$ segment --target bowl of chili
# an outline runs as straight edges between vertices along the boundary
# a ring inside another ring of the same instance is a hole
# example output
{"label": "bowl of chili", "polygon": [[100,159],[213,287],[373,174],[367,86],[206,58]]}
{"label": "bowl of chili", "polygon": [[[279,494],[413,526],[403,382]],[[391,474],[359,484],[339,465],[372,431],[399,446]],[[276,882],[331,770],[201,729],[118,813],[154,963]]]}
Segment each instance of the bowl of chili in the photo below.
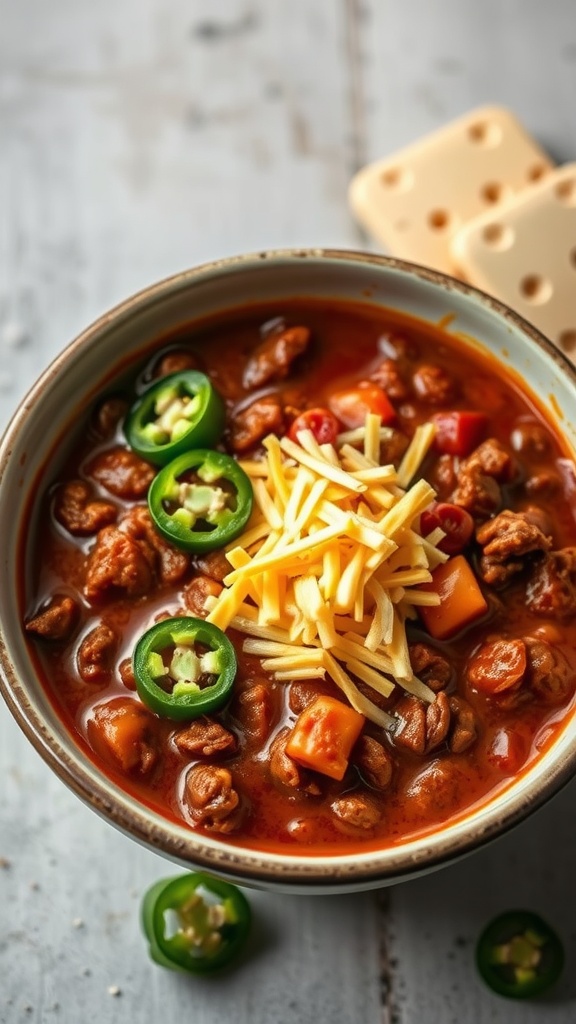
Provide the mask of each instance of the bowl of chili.
{"label": "bowl of chili", "polygon": [[154,285],[109,312],[65,348],[30,391],[7,428],[0,451],[1,605],[0,689],[9,709],[46,762],[83,800],[130,836],[184,865],[251,885],[287,891],[351,891],[386,885],[447,864],[510,829],[572,777],[576,760],[573,724],[576,684],[575,372],[565,356],[511,310],[466,284],[403,261],[356,252],[310,250],[265,253],[210,263]]}

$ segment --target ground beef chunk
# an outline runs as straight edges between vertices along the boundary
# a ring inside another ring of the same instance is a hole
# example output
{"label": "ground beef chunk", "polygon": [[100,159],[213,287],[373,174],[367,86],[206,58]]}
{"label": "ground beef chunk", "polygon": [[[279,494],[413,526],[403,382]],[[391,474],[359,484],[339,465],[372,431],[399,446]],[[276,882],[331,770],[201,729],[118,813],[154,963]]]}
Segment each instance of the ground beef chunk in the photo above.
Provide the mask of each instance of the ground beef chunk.
{"label": "ground beef chunk", "polygon": [[389,358],[384,360],[374,369],[370,375],[370,379],[379,385],[392,401],[404,401],[410,396],[410,389],[402,374],[398,365],[394,359]]}
{"label": "ground beef chunk", "polygon": [[231,422],[230,441],[233,451],[237,453],[243,453],[254,447],[269,433],[283,434],[283,410],[279,399],[273,395],[268,395],[257,399],[248,406],[235,413]]}
{"label": "ground beef chunk", "polygon": [[437,694],[435,701],[431,704],[425,705],[423,701],[413,696],[406,696],[400,699],[395,708],[395,712],[400,719],[400,723],[394,735],[395,744],[417,754],[422,755],[435,749],[443,743],[447,736],[450,724],[450,710],[447,695],[442,691]]}
{"label": "ground beef chunk", "polygon": [[484,441],[461,463],[460,471],[466,473],[473,471],[478,471],[486,476],[490,477],[500,483],[510,483],[514,478],[517,472],[516,462],[508,450],[495,438],[489,438]]}
{"label": "ground beef chunk", "polygon": [[539,423],[526,421],[521,423],[513,430],[511,439],[515,451],[530,460],[547,460],[551,454],[550,438],[548,433]]}
{"label": "ground beef chunk", "polygon": [[568,547],[560,550],[549,552],[541,563],[535,568],[527,586],[527,604],[531,611],[543,616],[556,617],[565,621],[573,617],[576,612],[576,547]]}
{"label": "ground beef chunk", "polygon": [[170,585],[180,582],[187,572],[190,565],[190,558],[188,554],[175,548],[164,540],[154,527],[153,521],[147,507],[142,504],[128,510],[120,524],[120,529],[149,550],[156,575],[160,583]]}
{"label": "ground beef chunk", "polygon": [[432,472],[431,482],[437,491],[439,497],[447,497],[457,487],[457,472],[455,458],[449,454],[442,454],[437,460]]}
{"label": "ground beef chunk", "polygon": [[381,465],[393,464],[397,467],[400,463],[410,443],[408,438],[402,431],[396,430],[391,430],[388,436],[381,441],[380,450],[380,461]]}
{"label": "ground beef chunk", "polygon": [[218,597],[222,590],[222,585],[207,576],[200,575],[193,578],[184,588],[182,596],[187,610],[195,617],[204,618],[208,613],[205,603],[208,597]]}
{"label": "ground beef chunk", "polygon": [[435,692],[445,689],[451,681],[453,676],[453,669],[447,658],[428,643],[414,643],[409,645],[410,661],[415,675]]}
{"label": "ground beef chunk", "polygon": [[194,565],[199,572],[217,582],[222,583],[224,579],[231,571],[232,567],[223,550],[217,550],[201,556],[197,556],[194,560]]}
{"label": "ground beef chunk", "polygon": [[105,622],[101,622],[86,635],[80,644],[77,655],[77,665],[80,676],[87,683],[102,683],[107,679],[113,666],[113,662],[119,643],[119,638],[115,631]]}
{"label": "ground beef chunk", "polygon": [[109,526],[99,531],[95,545],[88,558],[84,592],[89,601],[101,599],[109,591],[122,591],[132,597],[140,596],[150,591],[154,582],[154,553],[149,547],[143,545],[117,527]]}
{"label": "ground beef chunk", "polygon": [[453,754],[460,754],[470,747],[475,741],[477,736],[477,727],[475,713],[467,701],[457,695],[449,697],[449,705],[451,713],[451,722],[448,740],[448,747]]}
{"label": "ground beef chunk", "polygon": [[249,742],[259,746],[267,739],[271,728],[273,713],[273,708],[271,696],[268,686],[261,682],[255,682],[239,692],[233,706],[233,713]]}
{"label": "ground beef chunk", "polygon": [[310,332],[308,328],[301,326],[287,327],[282,324],[268,333],[252,353],[246,365],[243,376],[243,385],[248,390],[260,387],[269,381],[283,379],[288,375],[291,365],[295,358],[305,351],[310,341]]}
{"label": "ground beef chunk", "polygon": [[146,496],[150,485],[155,475],[155,469],[133,452],[119,446],[97,454],[86,467],[86,473],[93,478],[108,491],[118,497],[125,500],[137,500]]}
{"label": "ground beef chunk", "polygon": [[78,621],[79,613],[77,605],[71,597],[63,595],[53,595],[47,606],[25,624],[26,631],[48,641],[60,641],[67,640],[71,635]]}
{"label": "ground beef chunk", "polygon": [[391,782],[393,770],[393,762],[391,756],[380,742],[363,732],[353,749],[352,761],[358,768],[365,782],[371,787],[378,790],[385,790]]}
{"label": "ground beef chunk", "polygon": [[314,796],[320,795],[321,791],[319,785],[313,778],[312,773],[301,767],[286,753],[286,746],[291,734],[291,729],[284,728],[277,735],[270,746],[269,757],[269,769],[272,780],[276,785],[302,791]]}
{"label": "ground beef chunk", "polygon": [[415,818],[427,818],[433,809],[435,815],[448,815],[454,807],[459,805],[468,788],[468,779],[450,756],[435,759],[424,767],[412,780],[405,791],[403,804],[405,811]]}
{"label": "ground beef chunk", "polygon": [[116,520],[118,513],[117,507],[111,502],[93,499],[91,486],[83,480],[73,480],[63,485],[57,491],[54,504],[54,514],[57,521],[71,534],[75,536],[88,536],[95,533],[100,529]]}
{"label": "ground beef chunk", "polygon": [[368,831],[378,824],[382,815],[381,809],[372,797],[360,791],[348,793],[334,799],[331,804],[331,810],[340,825],[345,826],[346,830],[350,829],[355,830]]}
{"label": "ground beef chunk", "polygon": [[289,683],[288,704],[291,711],[298,715],[320,695],[330,695],[332,691],[328,682],[324,684],[319,680],[312,681],[302,680]]}
{"label": "ground beef chunk", "polygon": [[232,775],[228,769],[220,766],[197,764],[190,769],[186,778],[185,799],[194,823],[210,832],[228,834],[237,829],[243,816],[243,810],[238,792],[234,788]]}
{"label": "ground beef chunk", "polygon": [[190,754],[196,757],[216,757],[220,755],[229,755],[236,751],[237,743],[235,735],[218,722],[207,717],[202,717],[194,721],[189,725],[175,733],[174,741],[179,750],[183,753]]}
{"label": "ground beef chunk", "polygon": [[552,705],[561,704],[569,697],[573,682],[573,673],[567,660],[562,651],[541,640],[526,638],[528,657],[527,683],[532,693],[543,703]]}
{"label": "ground beef chunk", "polygon": [[88,739],[95,750],[106,760],[127,773],[144,775],[149,773],[158,760],[158,750],[157,719],[138,701],[130,698],[118,697],[96,707],[93,718],[88,722]]}
{"label": "ground beef chunk", "polygon": [[514,512],[510,510],[504,510],[495,517],[482,525],[476,532],[476,539],[482,549],[482,554],[479,560],[479,573],[484,582],[495,587],[505,586],[513,576],[525,568],[527,557],[550,550],[552,539],[545,534],[529,512]]}
{"label": "ground beef chunk", "polygon": [[131,658],[125,658],[120,663],[118,667],[118,673],[123,685],[128,689],[134,691],[136,690],[136,682]]}
{"label": "ground beef chunk", "polygon": [[119,396],[111,396],[103,401],[96,409],[93,419],[93,430],[100,439],[105,440],[110,440],[114,435],[118,426],[120,421],[126,413],[128,409],[128,402],[123,398]]}
{"label": "ground beef chunk", "polygon": [[543,469],[527,478],[524,484],[524,490],[529,497],[538,497],[548,498],[558,494],[561,488],[561,481],[559,475],[553,471]]}
{"label": "ground beef chunk", "polygon": [[154,377],[159,378],[175,373],[190,370],[194,370],[198,369],[199,362],[197,357],[190,351],[175,349],[165,353],[161,358],[154,369]]}
{"label": "ground beef chunk", "polygon": [[443,368],[434,364],[423,364],[413,373],[412,382],[414,390],[420,400],[434,406],[444,405],[454,400],[457,393],[457,386],[453,377]]}
{"label": "ground beef chunk", "polygon": [[457,475],[457,484],[449,499],[454,503],[463,508],[476,518],[486,518],[494,514],[500,507],[502,503],[501,491],[499,485],[494,478],[485,474],[476,466],[469,469],[460,468]]}

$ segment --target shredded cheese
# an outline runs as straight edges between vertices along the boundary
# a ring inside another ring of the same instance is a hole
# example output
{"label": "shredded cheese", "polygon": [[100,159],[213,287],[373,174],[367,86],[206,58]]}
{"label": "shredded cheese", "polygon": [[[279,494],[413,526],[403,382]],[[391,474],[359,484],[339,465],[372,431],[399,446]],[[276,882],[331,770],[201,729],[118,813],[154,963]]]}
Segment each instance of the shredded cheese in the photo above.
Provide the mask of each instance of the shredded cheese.
{"label": "shredded cheese", "polygon": [[365,427],[340,434],[334,444],[318,444],[311,430],[300,431],[297,442],[271,435],[264,440],[265,458],[240,463],[254,485],[254,511],[244,533],[226,553],[231,568],[221,596],[206,599],[207,619],[223,629],[233,628],[245,634],[244,651],[262,658],[262,666],[278,681],[330,677],[355,709],[385,729],[394,728],[396,720],[365,695],[370,690],[387,699],[397,686],[431,703],[435,694],[412,673],[404,621],[415,615],[415,606],[439,602],[437,596],[417,587],[431,578],[431,571],[447,557],[437,548],[444,535],[439,529],[422,538],[419,530],[421,514],[436,496],[432,487],[423,479],[415,479],[435,434],[431,423],[418,427],[398,469],[380,461],[380,444],[391,436],[391,428],[382,427],[379,416],[368,414]]}

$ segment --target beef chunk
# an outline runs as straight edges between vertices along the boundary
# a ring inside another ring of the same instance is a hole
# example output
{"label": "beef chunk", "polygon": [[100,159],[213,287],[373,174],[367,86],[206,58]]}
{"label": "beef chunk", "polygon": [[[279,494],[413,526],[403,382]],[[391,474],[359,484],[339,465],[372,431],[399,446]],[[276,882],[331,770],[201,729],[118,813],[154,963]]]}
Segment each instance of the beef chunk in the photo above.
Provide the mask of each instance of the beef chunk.
{"label": "beef chunk", "polygon": [[26,631],[48,641],[60,641],[67,640],[71,635],[76,625],[78,618],[78,607],[73,599],[65,595],[55,595],[50,599],[49,604],[25,624]]}
{"label": "beef chunk", "polygon": [[359,769],[365,782],[374,789],[383,790],[387,788],[391,782],[393,770],[393,764],[391,756],[380,742],[363,732],[353,749],[352,758],[353,762]]}
{"label": "beef chunk", "polygon": [[435,406],[444,405],[454,400],[457,393],[457,386],[453,377],[443,368],[434,364],[423,364],[413,373],[412,383],[416,394],[422,401]]}
{"label": "beef chunk", "polygon": [[224,579],[231,571],[231,566],[223,550],[216,550],[201,556],[197,556],[194,560],[194,565],[200,573],[221,584]]}
{"label": "beef chunk", "polygon": [[534,570],[527,586],[527,604],[531,611],[543,616],[556,617],[564,621],[573,617],[576,612],[576,547],[568,547],[560,550],[548,552],[545,558]]}
{"label": "beef chunk", "polygon": [[80,676],[87,683],[102,683],[107,679],[113,666],[113,662],[119,643],[119,638],[115,631],[104,622],[101,622],[86,635],[80,644],[77,655],[77,665]]}
{"label": "beef chunk", "polygon": [[235,735],[218,722],[207,717],[202,717],[194,721],[186,727],[178,731],[174,737],[174,742],[180,751],[198,757],[213,757],[231,754],[236,750],[237,744]]}
{"label": "beef chunk", "polygon": [[409,645],[410,660],[415,675],[435,692],[445,689],[452,679],[453,671],[449,661],[431,645],[426,643],[414,643]]}
{"label": "beef chunk", "polygon": [[117,507],[111,502],[93,499],[91,486],[86,482],[81,480],[73,480],[63,485],[57,491],[54,504],[54,514],[57,521],[71,534],[75,536],[88,536],[95,533],[100,529],[116,520],[118,513]]}
{"label": "beef chunk", "polygon": [[573,673],[565,656],[559,649],[542,640],[527,638],[526,643],[528,654],[528,662],[527,683],[531,691],[540,702],[547,704],[554,705],[563,703],[569,696],[572,688],[573,680]]}
{"label": "beef chunk", "polygon": [[468,788],[468,779],[450,756],[435,759],[424,767],[412,780],[405,793],[405,809],[411,812],[413,816],[428,818],[431,812],[436,816],[449,814],[453,808],[459,805]]}
{"label": "beef chunk", "polygon": [[268,684],[260,682],[254,682],[246,688],[240,691],[234,702],[233,712],[249,742],[259,746],[267,739],[271,728],[273,713],[272,701]]}
{"label": "beef chunk", "polygon": [[253,352],[246,365],[243,376],[243,383],[245,388],[250,390],[260,387],[271,380],[283,379],[288,375],[291,365],[295,358],[304,352],[309,344],[310,332],[307,327],[299,326],[290,327],[280,324],[277,328],[269,332]]}
{"label": "beef chunk", "polygon": [[193,578],[185,587],[183,591],[183,597],[187,610],[194,616],[202,618],[206,617],[208,611],[205,607],[205,603],[208,597],[218,597],[222,591],[222,585],[214,580],[207,576],[200,575]]}
{"label": "beef chunk", "polygon": [[455,754],[460,754],[470,747],[477,737],[477,731],[476,716],[470,704],[458,695],[454,695],[449,698],[449,703],[451,714],[451,723],[448,741],[449,750]]}
{"label": "beef chunk", "polygon": [[125,500],[137,500],[145,497],[155,474],[155,469],[133,452],[119,446],[97,454],[86,467],[86,472],[108,491],[118,497]]}
{"label": "beef chunk", "polygon": [[377,825],[382,815],[381,809],[372,797],[360,791],[350,792],[334,799],[331,804],[331,810],[340,825],[345,826],[346,830],[350,829],[355,830],[368,831]]}
{"label": "beef chunk", "polygon": [[482,549],[482,555],[479,561],[479,573],[484,582],[495,587],[505,586],[513,576],[525,568],[527,556],[547,551],[551,546],[551,540],[534,520],[534,515],[527,512],[515,512],[504,510],[491,520],[482,525],[476,532],[476,538]]}
{"label": "beef chunk", "polygon": [[110,396],[101,403],[96,409],[94,414],[92,427],[97,436],[103,440],[110,440],[114,435],[118,426],[120,421],[126,413],[128,409],[128,402],[123,398],[119,396]]}
{"label": "beef chunk", "polygon": [[470,471],[478,471],[486,476],[490,477],[500,483],[511,483],[517,471],[516,463],[509,451],[495,438],[488,438],[479,445],[461,464],[461,471],[466,473]]}
{"label": "beef chunk", "polygon": [[226,834],[233,832],[240,825],[243,815],[243,810],[238,792],[234,788],[232,775],[229,770],[223,767],[205,764],[197,764],[190,769],[186,777],[185,798],[191,816],[195,824],[200,826],[210,832]]}
{"label": "beef chunk", "polygon": [[89,601],[98,600],[111,590],[122,591],[132,597],[140,596],[149,592],[154,584],[154,552],[147,546],[143,545],[116,526],[109,526],[99,531],[95,545],[88,558],[84,592]]}
{"label": "beef chunk", "polygon": [[501,491],[498,483],[493,477],[483,473],[480,468],[474,466],[467,469],[460,467],[457,476],[457,484],[449,499],[454,503],[463,508],[476,518],[487,518],[498,510],[502,502]]}
{"label": "beef chunk", "polygon": [[157,762],[159,745],[157,720],[139,701],[126,697],[118,697],[97,706],[94,712],[94,717],[88,722],[88,738],[95,751],[110,763],[127,773],[144,775],[149,773]]}
{"label": "beef chunk", "polygon": [[174,349],[165,353],[161,358],[154,370],[154,377],[159,378],[175,373],[190,370],[197,370],[199,363],[198,359],[192,352],[181,349]]}
{"label": "beef chunk", "polygon": [[398,467],[410,443],[408,438],[401,430],[391,430],[388,436],[381,441],[380,450],[380,461],[381,465],[392,464]]}
{"label": "beef chunk", "polygon": [[128,510],[120,524],[120,529],[131,537],[149,551],[155,569],[156,575],[160,583],[170,585],[180,582],[187,572],[190,564],[190,557],[184,552],[172,547],[156,530],[147,507],[142,504]]}
{"label": "beef chunk", "polygon": [[237,453],[243,453],[254,447],[269,433],[279,434],[283,432],[283,410],[279,399],[273,395],[268,395],[257,399],[248,406],[235,413],[232,419],[230,441],[233,451]]}
{"label": "beef chunk", "polygon": [[284,728],[277,735],[270,746],[269,759],[269,770],[273,782],[281,788],[288,788],[303,791],[315,796],[320,794],[321,790],[311,773],[296,763],[286,752],[286,745],[291,734],[291,729]]}
{"label": "beef chunk", "polygon": [[370,379],[379,385],[392,401],[404,401],[410,394],[410,389],[407,383],[404,379],[397,363],[394,359],[389,358],[384,360],[374,369],[370,375]]}
{"label": "beef chunk", "polygon": [[422,755],[429,752],[442,744],[447,736],[450,724],[450,710],[446,694],[442,691],[437,694],[435,701],[431,704],[426,705],[419,698],[410,695],[401,698],[394,709],[399,718],[400,723],[394,735],[394,741],[397,746],[405,748],[416,754]]}

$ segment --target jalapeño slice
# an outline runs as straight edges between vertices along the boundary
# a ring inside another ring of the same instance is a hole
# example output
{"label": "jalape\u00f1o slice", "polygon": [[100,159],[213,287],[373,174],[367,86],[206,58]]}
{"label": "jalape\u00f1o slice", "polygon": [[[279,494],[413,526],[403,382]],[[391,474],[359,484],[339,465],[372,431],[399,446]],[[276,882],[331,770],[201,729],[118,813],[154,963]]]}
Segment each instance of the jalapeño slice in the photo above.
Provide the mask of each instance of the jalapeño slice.
{"label": "jalape\u00f1o slice", "polygon": [[124,432],[129,445],[140,456],[156,465],[165,465],[179,455],[191,449],[213,445],[218,441],[223,431],[225,419],[224,403],[206,375],[196,370],[185,370],[168,375],[150,386],[136,401],[129,412],[124,427]]}

